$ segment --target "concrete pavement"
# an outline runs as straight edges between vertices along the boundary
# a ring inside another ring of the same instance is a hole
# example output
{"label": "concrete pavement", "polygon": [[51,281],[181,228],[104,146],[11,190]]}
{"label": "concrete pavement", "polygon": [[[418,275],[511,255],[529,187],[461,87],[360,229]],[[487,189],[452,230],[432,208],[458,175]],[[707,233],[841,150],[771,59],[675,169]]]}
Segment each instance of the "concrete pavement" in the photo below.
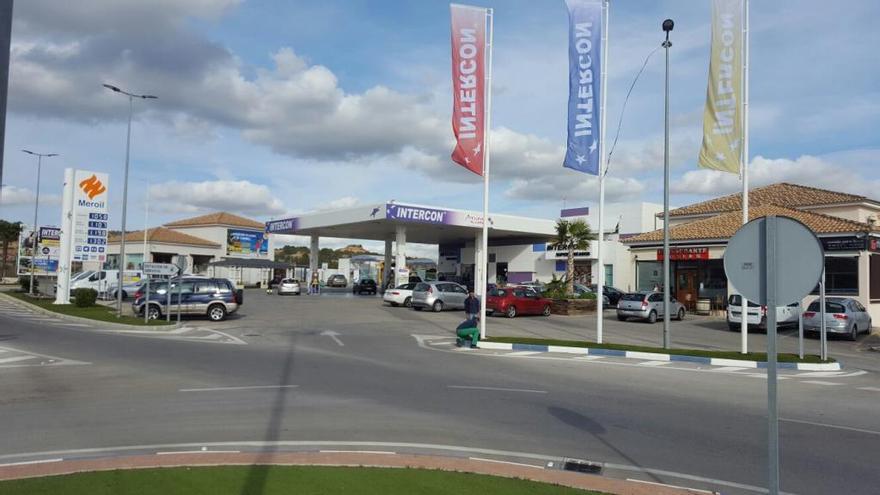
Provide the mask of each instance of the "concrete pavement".
{"label": "concrete pavement", "polygon": [[[206,321],[189,321],[190,326],[221,330],[248,345],[212,345],[202,342],[106,333],[0,315],[0,345],[24,353],[38,353],[91,364],[75,366],[0,368],[0,405],[3,463],[32,458],[59,450],[207,442],[387,442],[417,445],[422,452],[445,445],[591,460],[603,464],[603,475],[738,493],[758,493],[765,484],[765,381],[760,376],[620,363],[610,360],[539,359],[534,356],[496,356],[421,347],[412,334],[450,335],[460,313],[423,313],[381,306],[377,297],[281,297],[249,291],[240,316],[218,326]],[[781,381],[782,487],[793,493],[872,493],[880,481],[875,465],[880,451],[880,419],[876,414],[880,389],[875,372],[855,376],[796,378]],[[541,319],[490,320],[490,332],[510,323],[536,329]],[[551,328],[574,329],[578,322],[550,317]],[[325,332],[335,331],[342,347]],[[636,333],[646,326],[633,323]],[[523,460],[499,454],[499,459]]]}

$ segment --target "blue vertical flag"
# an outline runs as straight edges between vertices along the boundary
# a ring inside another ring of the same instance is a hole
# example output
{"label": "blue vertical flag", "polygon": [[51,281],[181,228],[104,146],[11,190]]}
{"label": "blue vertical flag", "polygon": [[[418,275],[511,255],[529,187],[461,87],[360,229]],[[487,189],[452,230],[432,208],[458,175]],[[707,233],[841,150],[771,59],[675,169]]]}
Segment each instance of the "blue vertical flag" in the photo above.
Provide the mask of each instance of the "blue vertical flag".
{"label": "blue vertical flag", "polygon": [[564,167],[595,175],[599,173],[600,156],[599,152],[600,126],[601,64],[605,61],[601,60],[602,0],[565,0],[569,10],[569,86],[567,143]]}

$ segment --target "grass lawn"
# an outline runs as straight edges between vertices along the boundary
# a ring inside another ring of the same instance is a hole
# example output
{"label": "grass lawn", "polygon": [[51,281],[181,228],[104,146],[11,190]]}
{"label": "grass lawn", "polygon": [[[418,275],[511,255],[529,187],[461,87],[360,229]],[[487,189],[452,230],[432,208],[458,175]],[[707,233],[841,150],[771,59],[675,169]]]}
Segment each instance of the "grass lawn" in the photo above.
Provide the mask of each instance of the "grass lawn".
{"label": "grass lawn", "polygon": [[[50,311],[62,314],[95,320],[116,323],[136,325],[145,325],[143,318],[138,318],[123,315],[122,317],[117,318],[114,308],[109,307],[98,304],[92,307],[80,308],[72,304],[66,305],[55,305],[53,299],[40,299],[32,298],[24,292],[9,291],[3,293],[8,295]],[[151,320],[148,326],[158,326],[169,325],[165,320]]]}
{"label": "grass lawn", "polygon": [[[737,351],[717,351],[690,349],[671,349],[621,344],[597,344],[591,342],[519,337],[490,337],[484,340],[488,342],[528,344],[536,345],[562,346],[644,352],[702,357],[759,361],[763,362],[767,360],[767,353],[752,353],[742,354]],[[797,354],[778,353],[778,362],[811,363],[830,363],[836,361],[830,358],[826,361],[822,361],[819,356],[805,354],[804,359],[800,360]]]}
{"label": "grass lawn", "polygon": [[292,494],[303,495],[352,494],[365,495],[431,495],[435,494],[478,495],[602,495],[597,492],[591,492],[528,481],[473,474],[411,469],[280,466],[232,466],[228,467],[212,467],[141,469],[86,473],[0,482],[0,493],[7,495],[39,495],[43,494],[90,495],[284,495]]}

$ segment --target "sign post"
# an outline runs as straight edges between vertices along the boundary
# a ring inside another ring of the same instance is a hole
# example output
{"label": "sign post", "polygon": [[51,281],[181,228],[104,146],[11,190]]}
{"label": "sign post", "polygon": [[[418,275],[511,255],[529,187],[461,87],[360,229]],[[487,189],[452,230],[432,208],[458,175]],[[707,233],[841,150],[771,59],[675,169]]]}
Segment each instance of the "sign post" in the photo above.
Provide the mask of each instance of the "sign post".
{"label": "sign post", "polygon": [[[178,256],[176,267],[178,269],[177,304],[177,327],[179,327],[181,323],[182,293],[183,274],[187,268],[187,258],[184,256]],[[168,293],[170,293],[170,278],[169,283]],[[170,313],[170,305],[169,307],[169,315]]]}
{"label": "sign post", "polygon": [[774,215],[753,220],[740,228],[728,244],[724,257],[724,268],[729,281],[741,291],[743,298],[767,306],[767,374],[768,422],[768,487],[770,495],[779,495],[779,454],[777,376],[777,307],[797,302],[811,292],[823,272],[824,256],[822,245],[813,233],[801,223],[788,217],[778,217]]}

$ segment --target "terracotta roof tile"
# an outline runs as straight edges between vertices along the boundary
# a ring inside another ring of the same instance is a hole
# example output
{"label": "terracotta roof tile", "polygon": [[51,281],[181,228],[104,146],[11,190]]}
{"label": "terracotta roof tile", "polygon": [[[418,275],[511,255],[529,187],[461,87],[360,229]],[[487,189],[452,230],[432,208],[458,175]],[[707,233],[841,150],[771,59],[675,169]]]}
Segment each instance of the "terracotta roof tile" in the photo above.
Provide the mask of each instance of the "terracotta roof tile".
{"label": "terracotta roof tile", "polygon": [[194,226],[225,225],[252,228],[261,230],[265,228],[265,224],[257,221],[226,212],[216,212],[208,214],[181,220],[165,224],[166,227],[189,227]]}
{"label": "terracotta roof tile", "polygon": [[[790,208],[819,205],[848,203],[869,200],[864,196],[832,191],[789,183],[779,183],[753,189],[749,193],[749,207],[753,207],[772,204]],[[674,209],[670,211],[670,217],[693,215],[702,215],[742,210],[742,193],[736,193]]]}
{"label": "terracotta roof tile", "polygon": [[[219,248],[221,245],[205,239],[180,232],[162,227],[158,227],[147,230],[148,242],[171,244],[180,244],[215,248]],[[144,231],[135,231],[133,232],[128,232],[125,237],[126,243],[143,243]],[[108,244],[116,244],[120,242],[120,234],[109,236],[108,240]]]}
{"label": "terracotta roof tile", "polygon": [[[817,234],[824,234],[880,231],[878,228],[865,223],[848,220],[824,214],[789,208],[769,204],[750,208],[749,213],[750,220],[764,216],[773,215],[790,217],[800,221]],[[716,216],[670,227],[670,239],[676,241],[714,239],[726,239],[732,237],[742,225],[742,213],[739,209]],[[663,230],[659,229],[620,241],[627,244],[647,242],[658,242],[663,240]]]}

